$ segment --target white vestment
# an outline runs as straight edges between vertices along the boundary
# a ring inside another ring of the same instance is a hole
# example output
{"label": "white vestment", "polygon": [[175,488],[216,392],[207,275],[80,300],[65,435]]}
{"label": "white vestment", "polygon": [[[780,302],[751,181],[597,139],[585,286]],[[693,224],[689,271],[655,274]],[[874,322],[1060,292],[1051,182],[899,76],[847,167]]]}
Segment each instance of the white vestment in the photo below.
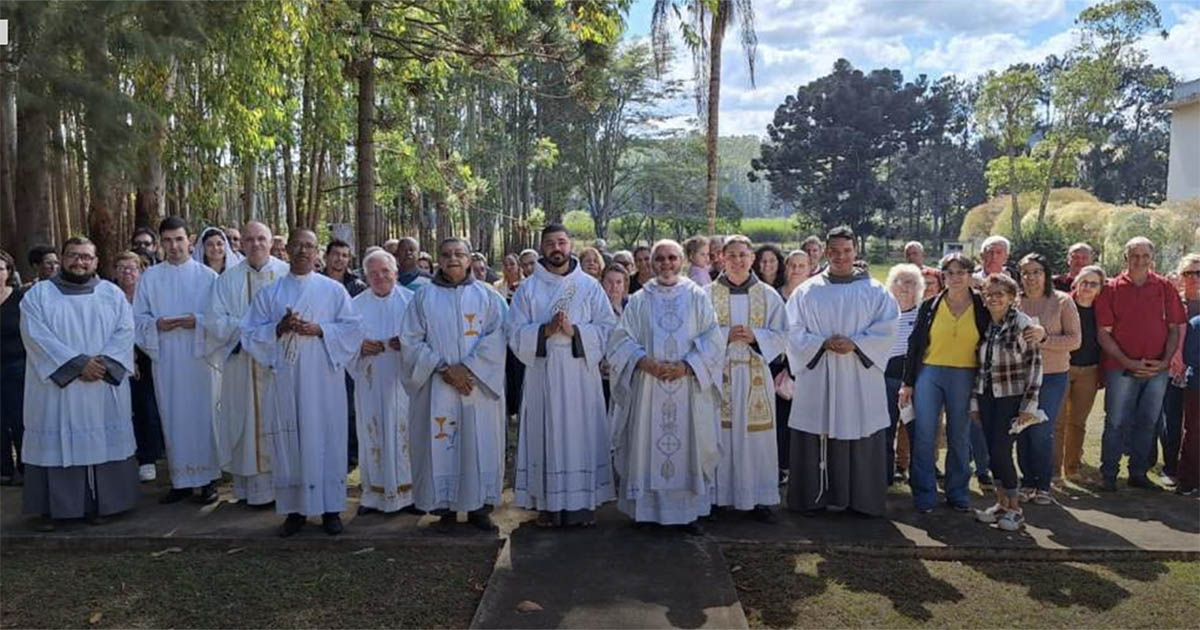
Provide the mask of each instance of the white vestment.
{"label": "white vestment", "polygon": [[[610,442],[611,438],[599,368],[611,331],[617,322],[609,301],[598,281],[587,275],[578,264],[565,276],[550,272],[537,262],[533,275],[522,282],[513,297],[506,324],[509,343],[515,356],[525,365],[514,487],[516,506],[547,511],[591,510],[614,497]],[[558,312],[566,312],[576,331],[573,338],[559,333],[545,339],[542,330]]]}
{"label": "white vestment", "polygon": [[[255,297],[243,322],[241,342],[245,352],[268,369],[265,413],[266,425],[274,443],[272,467],[277,513],[313,515],[342,511],[346,498],[347,405],[344,370],[360,348],[362,340],[361,319],[354,311],[348,294],[341,283],[315,272],[300,276],[290,273],[262,290]],[[289,308],[302,319],[320,325],[323,336],[304,336],[292,332],[276,337],[276,327]]]}
{"label": "white vestment", "polygon": [[[499,503],[503,484],[506,415],[505,406],[505,373],[506,351],[503,323],[506,309],[504,299],[485,283],[468,277],[456,286],[448,286],[441,276],[416,292],[402,322],[402,379],[410,397],[410,447],[415,505],[422,510],[470,511]],[[443,380],[439,370],[458,364],[468,367],[475,381],[471,395],[463,396]]]}
{"label": "white vestment", "polygon": [[[684,525],[710,512],[710,488],[719,456],[717,430],[719,401],[725,345],[710,299],[700,286],[681,276],[674,286],[661,286],[655,278],[631,297],[611,338],[607,352],[613,399],[616,470],[620,478],[618,507],[637,521]],[[692,373],[672,382],[660,381],[635,366],[645,356],[660,362],[686,362]]]}
{"label": "white vestment", "polygon": [[[33,284],[19,304],[21,337],[26,351],[24,397],[24,439],[20,457],[24,463],[45,467],[89,466],[128,459],[136,448],[131,419],[131,403],[128,377],[135,368],[133,354],[134,329],[131,309],[124,294],[115,284],[100,280],[90,294],[66,295],[51,280]],[[62,388],[50,379],[54,373],[82,355],[86,357],[103,356],[118,364],[124,374],[108,374],[117,384],[105,379],[88,382],[75,378]]]}
{"label": "white vestment", "polygon": [[261,269],[255,270],[246,258],[227,269],[214,283],[213,295],[204,319],[209,335],[210,362],[222,372],[221,385],[216,421],[218,453],[222,469],[233,474],[234,497],[257,506],[274,501],[274,489],[270,473],[273,447],[265,431],[262,408],[267,370],[240,348],[242,322],[254,296],[263,288],[288,274],[289,264],[270,256]]}
{"label": "white vestment", "polygon": [[410,463],[408,396],[400,380],[401,354],[387,345],[388,340],[399,335],[404,314],[414,293],[397,284],[389,295],[380,298],[371,290],[364,291],[352,299],[353,308],[362,319],[364,339],[383,342],[385,346],[383,353],[367,357],[360,354],[349,364],[348,369],[355,381],[354,396],[355,401],[361,488],[360,505],[391,513],[412,504],[412,479]]}
{"label": "white vestment", "polygon": [[[204,320],[217,274],[211,269],[189,258],[179,266],[165,261],[146,269],[138,283],[133,305],[137,344],[152,360],[155,392],[161,418],[171,484],[176,489],[200,487],[220,478],[221,472],[216,443],[215,418],[220,374],[207,360],[207,331]],[[157,329],[158,318],[188,315],[195,315],[195,329],[176,328],[165,333]]]}
{"label": "white vestment", "polygon": [[768,506],[780,503],[778,475],[778,450],[775,426],[775,390],[769,363],[786,350],[786,307],[774,288],[752,277],[747,292],[734,292],[721,279],[703,287],[712,300],[722,338],[728,340],[730,328],[735,325],[748,326],[754,332],[756,348],[742,341],[728,343],[724,360],[720,426],[721,458],[716,470],[713,504],[747,511],[758,505]]}
{"label": "white vestment", "polygon": [[[884,286],[863,273],[850,282],[831,282],[828,274],[821,274],[808,280],[793,292],[786,305],[788,324],[787,356],[795,381],[795,395],[789,419],[790,428],[836,440],[856,440],[870,436],[890,425],[883,372],[896,334],[899,312],[897,303]],[[859,352],[840,354],[820,349],[826,340],[835,334],[847,337],[856,344]]]}

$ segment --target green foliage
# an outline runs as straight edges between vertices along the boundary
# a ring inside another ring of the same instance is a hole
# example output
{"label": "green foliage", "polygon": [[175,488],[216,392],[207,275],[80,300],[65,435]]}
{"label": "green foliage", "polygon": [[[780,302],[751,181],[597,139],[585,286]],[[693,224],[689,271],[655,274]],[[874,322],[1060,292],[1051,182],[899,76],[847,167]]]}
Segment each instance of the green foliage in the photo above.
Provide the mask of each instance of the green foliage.
{"label": "green foliage", "polygon": [[563,217],[563,224],[575,239],[590,240],[595,239],[594,225],[591,217],[586,211],[578,210],[574,210],[566,213]]}
{"label": "green foliage", "polygon": [[1050,223],[1044,223],[1039,226],[1035,225],[1032,230],[1023,230],[1020,236],[1014,241],[1010,259],[1017,262],[1028,253],[1039,253],[1046,257],[1052,267],[1049,271],[1053,274],[1061,272],[1061,264],[1066,258],[1067,250],[1072,242],[1059,227]]}
{"label": "green foliage", "polygon": [[[1073,185],[1076,174],[1074,152],[1070,152],[1070,159],[1058,161],[1051,175],[1051,158],[1035,147],[1034,155],[1021,155],[1014,157],[1011,168],[1007,157],[997,157],[988,162],[985,177],[988,183],[988,194],[992,195],[1040,189],[1048,176],[1061,187]],[[1015,187],[1010,181],[1010,171],[1015,171],[1016,181]],[[1043,142],[1037,147],[1045,147]]]}
{"label": "green foliage", "polygon": [[746,217],[740,221],[740,232],[752,240],[755,244],[772,243],[782,243],[793,242],[799,239],[796,222],[788,217]]}

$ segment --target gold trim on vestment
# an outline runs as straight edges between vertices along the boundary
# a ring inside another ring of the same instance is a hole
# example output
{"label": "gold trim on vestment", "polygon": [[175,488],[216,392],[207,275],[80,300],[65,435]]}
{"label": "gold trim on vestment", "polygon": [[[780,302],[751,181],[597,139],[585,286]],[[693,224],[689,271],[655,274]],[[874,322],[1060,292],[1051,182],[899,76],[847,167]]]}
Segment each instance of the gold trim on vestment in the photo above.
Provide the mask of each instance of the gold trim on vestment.
{"label": "gold trim on vestment", "polygon": [[[746,359],[729,358],[727,353],[722,376],[723,382],[721,408],[721,429],[732,429],[732,389],[730,373],[733,365],[748,364],[750,372],[751,384],[748,400],[746,432],[766,431],[774,429],[774,417],[770,404],[765,381],[763,377],[764,362],[760,355],[751,351]],[[750,305],[748,324],[749,328],[762,329],[766,328],[767,298],[762,286],[757,283],[750,287],[747,295]],[[731,294],[729,288],[719,281],[712,285],[712,299],[717,318],[717,323],[723,327],[731,327]]]}

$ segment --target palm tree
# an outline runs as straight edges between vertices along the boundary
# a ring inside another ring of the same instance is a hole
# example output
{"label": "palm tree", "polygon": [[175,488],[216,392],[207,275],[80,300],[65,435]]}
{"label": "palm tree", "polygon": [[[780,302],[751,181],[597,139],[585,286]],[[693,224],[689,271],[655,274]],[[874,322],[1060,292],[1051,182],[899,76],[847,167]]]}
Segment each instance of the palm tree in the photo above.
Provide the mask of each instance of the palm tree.
{"label": "palm tree", "polygon": [[[680,19],[683,38],[693,54],[693,69],[697,114],[706,127],[707,176],[706,211],[709,234],[714,233],[717,205],[718,130],[722,47],[726,28],[735,20],[740,26],[740,39],[746,56],[752,88],[754,84],[754,66],[757,38],[754,27],[754,14],[752,0],[655,0],[652,16],[652,40],[657,64],[660,74],[671,51],[671,39],[668,30],[668,11],[672,12]],[[684,10],[690,15],[691,20],[683,19]]]}

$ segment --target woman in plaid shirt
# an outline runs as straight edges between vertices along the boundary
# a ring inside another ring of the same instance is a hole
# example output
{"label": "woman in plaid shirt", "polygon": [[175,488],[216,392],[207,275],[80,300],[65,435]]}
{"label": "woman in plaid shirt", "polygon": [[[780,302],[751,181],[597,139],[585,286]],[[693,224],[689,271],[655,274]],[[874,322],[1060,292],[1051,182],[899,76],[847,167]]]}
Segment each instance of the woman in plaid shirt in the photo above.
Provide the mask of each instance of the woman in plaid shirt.
{"label": "woman in plaid shirt", "polygon": [[996,504],[985,510],[976,510],[976,519],[984,523],[995,523],[1004,531],[1017,531],[1025,524],[1018,496],[1018,479],[1012,456],[1015,437],[1021,430],[1044,420],[1045,416],[1039,409],[1039,393],[1042,381],[1042,358],[1039,346],[1027,343],[1022,332],[1033,324],[1031,318],[1017,310],[1015,303],[1019,287],[1013,279],[1003,274],[991,274],[984,281],[982,288],[984,303],[990,315],[991,323],[978,348],[980,366],[976,376],[971,402],[970,418],[980,424],[989,444],[990,468],[996,480]]}

